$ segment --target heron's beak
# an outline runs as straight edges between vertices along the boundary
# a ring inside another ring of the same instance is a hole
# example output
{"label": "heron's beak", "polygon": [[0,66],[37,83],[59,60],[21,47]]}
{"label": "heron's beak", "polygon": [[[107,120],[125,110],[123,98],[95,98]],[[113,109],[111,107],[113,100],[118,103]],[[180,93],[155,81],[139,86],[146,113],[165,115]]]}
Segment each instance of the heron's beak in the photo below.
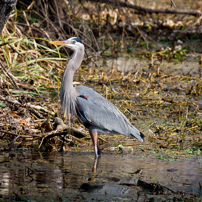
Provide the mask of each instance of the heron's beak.
{"label": "heron's beak", "polygon": [[64,46],[70,44],[70,42],[68,41],[51,41],[48,43],[55,45],[63,45]]}

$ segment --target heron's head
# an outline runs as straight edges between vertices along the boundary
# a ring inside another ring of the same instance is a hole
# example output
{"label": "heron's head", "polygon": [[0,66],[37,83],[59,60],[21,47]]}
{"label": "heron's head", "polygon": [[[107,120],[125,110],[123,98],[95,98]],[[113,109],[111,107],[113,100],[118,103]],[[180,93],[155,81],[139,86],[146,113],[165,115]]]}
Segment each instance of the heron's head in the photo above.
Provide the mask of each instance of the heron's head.
{"label": "heron's head", "polygon": [[65,46],[73,50],[74,51],[78,51],[79,49],[83,49],[84,47],[83,43],[82,42],[79,38],[75,37],[71,37],[73,38],[69,38],[68,40],[60,41],[50,41],[49,43],[54,45],[58,45]]}

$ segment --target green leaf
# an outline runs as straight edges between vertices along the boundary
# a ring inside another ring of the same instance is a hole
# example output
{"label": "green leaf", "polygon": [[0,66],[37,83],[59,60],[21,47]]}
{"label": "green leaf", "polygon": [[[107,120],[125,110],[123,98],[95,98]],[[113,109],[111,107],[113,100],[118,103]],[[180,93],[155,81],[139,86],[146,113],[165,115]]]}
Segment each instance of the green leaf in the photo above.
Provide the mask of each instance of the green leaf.
{"label": "green leaf", "polygon": [[122,149],[125,147],[121,144],[117,146],[121,149]]}
{"label": "green leaf", "polygon": [[196,150],[197,155],[200,155],[201,154],[201,150],[199,149]]}
{"label": "green leaf", "polygon": [[0,103],[0,107],[6,107],[6,105],[4,103]]}

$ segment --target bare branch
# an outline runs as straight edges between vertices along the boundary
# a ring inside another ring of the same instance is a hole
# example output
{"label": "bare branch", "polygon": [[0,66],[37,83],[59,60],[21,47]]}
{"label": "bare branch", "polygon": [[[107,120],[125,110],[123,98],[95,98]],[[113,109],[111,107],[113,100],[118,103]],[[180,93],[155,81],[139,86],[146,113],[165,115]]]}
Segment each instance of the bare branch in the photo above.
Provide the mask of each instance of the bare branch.
{"label": "bare branch", "polygon": [[173,0],[171,0],[171,10],[174,6],[176,9],[176,6]]}
{"label": "bare branch", "polygon": [[[176,10],[160,9],[154,9],[146,8],[138,6],[123,2],[115,0],[87,0],[89,1],[98,3],[98,2],[102,3],[111,4],[114,6],[124,7],[129,8],[136,10],[140,13],[146,14],[145,13],[151,14],[153,13],[160,14],[158,13],[173,14],[177,14],[192,15],[197,16],[202,14],[202,12],[199,10]],[[172,2],[174,3],[173,0]]]}

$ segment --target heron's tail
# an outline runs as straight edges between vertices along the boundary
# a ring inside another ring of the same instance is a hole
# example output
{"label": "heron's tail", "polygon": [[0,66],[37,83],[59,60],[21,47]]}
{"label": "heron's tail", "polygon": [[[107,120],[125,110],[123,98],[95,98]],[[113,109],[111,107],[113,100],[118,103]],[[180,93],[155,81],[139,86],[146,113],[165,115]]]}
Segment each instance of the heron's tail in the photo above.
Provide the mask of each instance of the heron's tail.
{"label": "heron's tail", "polygon": [[145,136],[143,133],[142,133],[137,129],[133,126],[131,128],[131,134],[130,135],[135,138],[141,141],[142,143]]}
{"label": "heron's tail", "polygon": [[143,140],[145,136],[144,134],[140,132],[140,136],[142,139]]}

